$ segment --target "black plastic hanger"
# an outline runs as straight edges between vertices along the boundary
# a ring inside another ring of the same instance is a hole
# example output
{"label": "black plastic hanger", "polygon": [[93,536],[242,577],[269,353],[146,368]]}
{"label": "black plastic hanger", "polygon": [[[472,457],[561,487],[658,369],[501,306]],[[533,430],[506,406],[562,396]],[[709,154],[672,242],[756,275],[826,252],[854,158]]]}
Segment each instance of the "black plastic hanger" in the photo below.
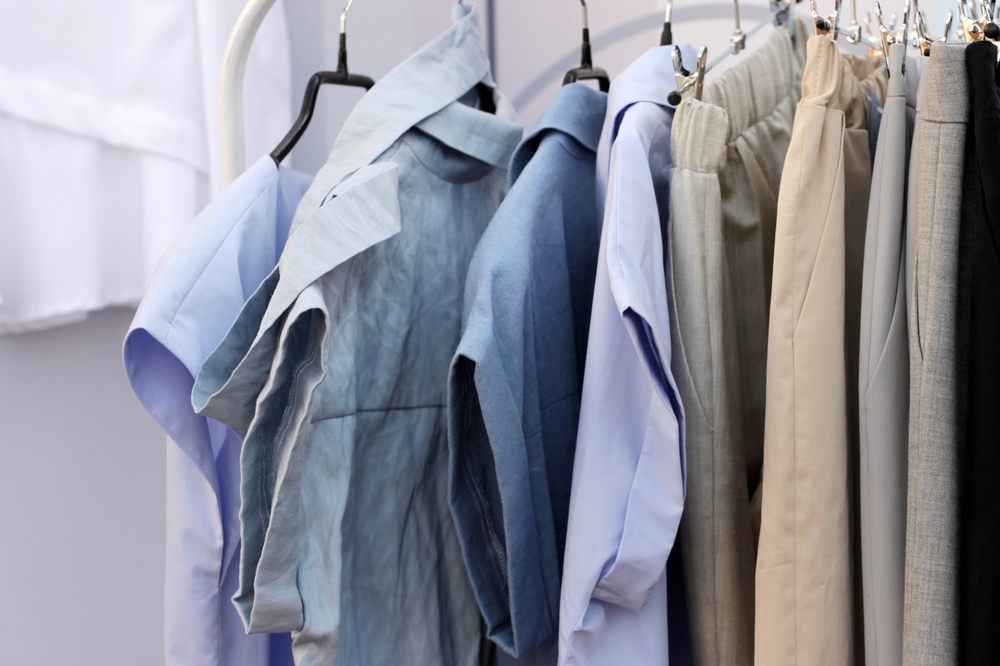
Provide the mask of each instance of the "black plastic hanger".
{"label": "black plastic hanger", "polygon": [[597,80],[601,92],[608,92],[610,85],[610,78],[604,69],[593,67],[592,60],[585,0],[580,0],[583,7],[583,37],[581,67],[569,70],[564,77],[563,85],[584,80]]}
{"label": "black plastic hanger", "polygon": [[660,46],[668,46],[672,45],[672,36],[671,17],[673,0],[667,0],[665,12],[665,18],[660,40]]}
{"label": "black plastic hanger", "polygon": [[319,87],[324,84],[329,84],[363,88],[367,90],[373,87],[375,82],[366,76],[348,73],[347,63],[346,34],[346,15],[354,0],[349,0],[340,18],[340,36],[337,71],[319,71],[311,77],[307,85],[300,113],[290,130],[270,155],[278,165],[290,153],[307,128],[313,115],[317,99]]}

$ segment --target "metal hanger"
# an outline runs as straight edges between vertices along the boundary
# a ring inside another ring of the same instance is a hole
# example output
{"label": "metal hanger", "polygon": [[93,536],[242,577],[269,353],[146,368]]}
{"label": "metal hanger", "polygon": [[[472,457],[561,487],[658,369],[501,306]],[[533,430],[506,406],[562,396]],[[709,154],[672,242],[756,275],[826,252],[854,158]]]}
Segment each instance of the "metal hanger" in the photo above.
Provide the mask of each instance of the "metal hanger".
{"label": "metal hanger", "polygon": [[738,53],[745,48],[746,40],[753,36],[766,26],[788,24],[790,36],[795,23],[787,20],[791,5],[790,0],[777,0],[770,3],[772,10],[769,15],[745,34],[740,28],[738,1],[734,0],[735,10],[735,29],[730,38],[730,47],[706,66],[706,73],[716,67],[727,57]]}
{"label": "metal hanger", "polygon": [[663,29],[661,33],[660,46],[667,46],[672,45],[672,36],[671,19],[673,0],[667,0],[665,12],[665,16]]}
{"label": "metal hanger", "polygon": [[698,52],[696,70],[692,73],[684,67],[679,46],[673,46],[672,57],[676,79],[677,89],[669,93],[667,101],[674,106],[679,105],[683,100],[693,95],[695,99],[701,99],[705,75],[707,71],[707,47],[701,46]]}
{"label": "metal hanger", "polygon": [[337,71],[319,71],[311,77],[307,85],[300,113],[290,130],[270,155],[278,165],[290,153],[309,125],[314,112],[320,85],[328,84],[363,88],[367,90],[374,86],[374,82],[370,77],[348,73],[347,61],[346,34],[346,20],[347,14],[354,0],[348,1],[340,17],[340,33]]}
{"label": "metal hanger", "polygon": [[739,54],[745,48],[747,36],[740,28],[740,20],[738,0],[734,0],[734,18],[735,24],[734,31],[730,37],[730,43],[733,55]]}
{"label": "metal hanger", "polygon": [[581,51],[581,67],[569,70],[564,77],[563,85],[584,80],[597,80],[601,92],[608,92],[610,85],[610,78],[604,69],[593,67],[589,34],[586,0],[580,0],[583,11],[583,41]]}
{"label": "metal hanger", "polygon": [[964,39],[967,42],[982,41],[985,37],[985,29],[988,23],[993,23],[986,8],[985,3],[980,0],[979,7],[979,16],[975,16],[977,8],[975,2],[971,0],[967,3],[962,0],[958,0],[959,10],[959,15],[963,31]]}
{"label": "metal hanger", "polygon": [[987,4],[986,0],[980,0],[979,4],[980,10],[980,16],[977,22],[982,28],[982,36],[979,41],[984,39],[990,41],[997,42],[1000,37],[1000,29],[995,22],[995,2]]}
{"label": "metal hanger", "polygon": [[811,15],[814,25],[815,35],[826,35],[837,41],[838,31],[840,0],[834,0],[834,9],[833,13],[827,16],[820,15],[817,10],[815,0],[810,0]]}
{"label": "metal hanger", "polygon": [[913,0],[913,8],[914,34],[910,45],[915,45],[923,56],[929,56],[932,43],[942,43],[947,42],[950,34],[953,18],[953,12],[948,11],[946,20],[942,37],[936,40],[931,37],[927,30],[925,17],[923,13],[919,8],[919,0]]}
{"label": "metal hanger", "polygon": [[888,63],[888,48],[890,44],[907,44],[908,30],[908,24],[910,13],[910,0],[906,0],[904,8],[903,22],[901,28],[895,30],[895,14],[893,17],[893,22],[887,27],[883,20],[880,3],[876,0],[875,5],[876,19],[878,23],[879,36],[881,41],[881,52],[887,78],[891,75]]}
{"label": "metal hanger", "polygon": [[948,41],[950,37],[952,28],[953,16],[953,12],[949,11],[947,15],[944,31],[942,37],[934,41],[938,43],[943,43]]}
{"label": "metal hanger", "polygon": [[849,43],[854,44],[859,43],[862,39],[861,28],[856,19],[856,0],[851,0],[851,20],[845,29],[845,35]]}

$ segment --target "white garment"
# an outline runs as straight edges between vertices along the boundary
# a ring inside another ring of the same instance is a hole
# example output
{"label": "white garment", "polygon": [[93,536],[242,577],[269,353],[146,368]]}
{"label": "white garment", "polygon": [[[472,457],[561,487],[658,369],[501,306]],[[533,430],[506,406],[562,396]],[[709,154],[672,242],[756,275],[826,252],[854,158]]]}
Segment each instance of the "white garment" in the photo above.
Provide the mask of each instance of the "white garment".
{"label": "white garment", "polygon": [[[219,89],[223,51],[245,0],[104,0],[86,3],[54,0],[44,3],[6,3],[0,27],[0,248],[0,334],[43,328],[85,318],[87,312],[114,305],[137,305],[161,253],[220,188]],[[264,22],[251,50],[244,96],[248,163],[272,149],[291,125],[290,55],[283,6],[279,0]]]}
{"label": "white garment", "polygon": [[[597,204],[604,217],[590,325],[572,480],[559,615],[559,666],[608,666],[622,664],[664,664],[668,663],[667,564],[684,508],[683,411],[671,370],[671,339],[664,237],[668,211],[665,206],[671,163],[670,128],[674,111],[666,99],[676,87],[670,47],[653,47],[637,60],[612,84],[597,159]],[[688,44],[681,47],[686,67],[694,68],[694,51]]]}

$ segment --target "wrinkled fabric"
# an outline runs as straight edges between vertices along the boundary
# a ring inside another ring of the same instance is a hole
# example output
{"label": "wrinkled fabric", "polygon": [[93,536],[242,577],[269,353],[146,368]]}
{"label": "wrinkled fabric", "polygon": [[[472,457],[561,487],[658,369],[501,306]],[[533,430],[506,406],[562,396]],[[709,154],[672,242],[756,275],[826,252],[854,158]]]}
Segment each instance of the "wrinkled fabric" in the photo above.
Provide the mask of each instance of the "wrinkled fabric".
{"label": "wrinkled fabric", "polygon": [[796,18],[799,40],[794,44],[787,29],[776,29],[766,43],[705,87],[701,101],[689,99],[679,107],[671,131],[674,170],[671,179],[670,261],[674,309],[672,336],[676,351],[671,364],[686,411],[687,494],[680,528],[694,664],[753,664],[755,533],[751,498],[759,484],[762,456],[768,301],[778,186],[788,144],[805,60],[806,21]]}
{"label": "wrinkled fabric", "polygon": [[[195,414],[189,397],[198,370],[238,316],[241,307],[276,264],[286,240],[293,213],[310,181],[306,175],[278,167],[265,155],[205,209],[165,253],[126,336],[123,353],[126,370],[136,395],[176,444],[168,444],[168,469],[166,614],[168,663],[261,665],[291,663],[288,637],[247,636],[235,608],[228,602],[238,584],[240,435],[221,423]],[[274,658],[268,655],[274,642]]]}
{"label": "wrinkled fabric", "polygon": [[997,88],[997,48],[992,42],[971,43],[966,49],[965,58],[971,96],[971,115],[968,139],[973,146],[976,159],[965,179],[973,185],[972,195],[978,202],[976,215],[969,215],[963,210],[962,227],[970,242],[962,246],[971,268],[968,363],[967,439],[962,471],[962,494],[960,536],[959,663],[974,666],[1000,663],[1000,603],[1000,574],[996,566],[996,555],[1000,549],[1000,538],[996,528],[1000,523],[1000,499],[995,482],[1000,475],[1000,449],[997,445],[997,434],[1000,430],[1000,411],[996,406],[1000,393],[1000,250],[1000,178],[996,168],[1000,147],[1000,99]]}
{"label": "wrinkled fabric", "polygon": [[466,285],[461,341],[451,366],[449,394],[450,501],[467,566],[491,639],[509,654],[523,659],[517,663],[555,664],[561,573],[584,364],[600,234],[599,218],[595,206],[595,157],[608,96],[579,83],[563,87],[514,155],[509,175],[510,191],[488,227],[473,256]]}
{"label": "wrinkled fabric", "polygon": [[879,59],[842,55],[829,36],[819,35],[809,38],[802,93],[781,178],[777,209],[768,345],[762,507],[755,590],[755,663],[769,666],[802,664],[853,665],[855,657],[855,618],[852,511],[852,475],[856,467],[857,415],[856,384],[864,230],[871,173],[869,130],[871,92],[884,99],[886,81]]}
{"label": "wrinkled fabric", "polygon": [[916,111],[917,69],[914,59],[905,57],[906,46],[894,43],[889,50],[890,75],[875,157],[867,219],[861,303],[861,323],[858,388],[860,461],[859,488],[865,647],[865,663],[871,666],[900,664],[902,659],[903,594],[905,551],[907,451],[909,396],[909,361],[906,300],[904,223],[906,214],[908,159]]}
{"label": "wrinkled fabric", "polygon": [[[684,502],[683,411],[671,372],[671,346],[665,237],[669,213],[670,133],[673,111],[667,104],[667,95],[676,88],[670,46],[648,50],[612,83],[596,166],[598,210],[604,211],[573,472],[559,621],[559,664],[667,663],[669,657],[666,567],[676,536]],[[693,48],[681,46],[686,68],[695,67]]]}
{"label": "wrinkled fabric", "polygon": [[927,69],[921,74],[927,81],[918,117],[919,149],[919,179],[909,185],[918,189],[911,312],[909,316],[910,394],[904,609],[903,664],[908,666],[957,664],[958,655],[958,553],[960,425],[957,412],[964,383],[960,377],[967,342],[959,325],[959,299],[965,295],[959,287],[958,255],[967,126],[969,117],[969,94],[964,57],[965,44],[933,44]]}
{"label": "wrinkled fabric", "polygon": [[[475,10],[459,4],[457,24],[387,75],[359,102],[337,140],[333,152],[300,203],[279,266],[252,297],[230,332],[199,373],[192,397],[200,412],[248,431],[242,455],[242,523],[244,547],[240,593],[235,597],[250,631],[292,630],[296,664],[477,664],[480,657],[481,621],[448,506],[446,395],[448,368],[459,341],[462,297],[467,267],[475,246],[506,191],[506,165],[523,132],[507,99],[494,90]],[[494,96],[496,115],[477,110],[478,82]]]}

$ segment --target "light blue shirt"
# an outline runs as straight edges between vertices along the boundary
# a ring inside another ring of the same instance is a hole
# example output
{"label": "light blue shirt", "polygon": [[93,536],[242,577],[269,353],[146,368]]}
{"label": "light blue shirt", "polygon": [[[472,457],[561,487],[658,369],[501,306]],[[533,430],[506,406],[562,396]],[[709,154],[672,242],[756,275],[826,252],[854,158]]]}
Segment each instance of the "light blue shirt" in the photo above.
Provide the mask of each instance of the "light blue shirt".
{"label": "light blue shirt", "polygon": [[[671,346],[665,240],[669,213],[670,131],[673,113],[666,96],[676,88],[670,47],[656,47],[645,53],[612,83],[597,162],[598,204],[604,214],[574,465],[560,611],[559,664],[571,665],[667,664],[669,660],[666,566],[679,526],[685,496],[683,429],[683,411],[671,371]],[[682,47],[685,65],[693,70],[695,60],[692,48]]]}
{"label": "light blue shirt", "polygon": [[187,457],[168,456],[168,528],[166,622],[167,663],[171,665],[265,666],[292,662],[288,636],[271,650],[268,636],[247,636],[229,597],[236,591],[238,567],[233,561],[239,548],[239,476],[240,437],[225,425],[194,413],[190,399],[194,379],[207,356],[224,337],[243,305],[275,265],[285,243],[293,214],[309,183],[308,176],[283,168],[279,170],[268,155],[252,166],[203,211],[162,256],[124,342],[124,363],[135,394]]}
{"label": "light blue shirt", "polygon": [[461,343],[451,367],[449,395],[450,500],[469,573],[492,641],[525,664],[556,664],[560,580],[582,380],[600,234],[600,220],[595,207],[595,158],[608,96],[579,83],[563,87],[513,157],[510,172],[511,189],[475,250],[466,284]]}
{"label": "light blue shirt", "polygon": [[[199,411],[248,432],[243,449],[241,518],[244,546],[237,603],[251,631],[292,630],[297,665],[478,664],[481,642],[481,621],[447,502],[446,392],[448,367],[458,343],[465,276],[473,250],[506,191],[506,165],[523,132],[508,101],[494,90],[475,10],[462,3],[456,24],[378,82],[359,102],[337,140],[333,152],[300,204],[278,268],[254,295],[197,378],[192,398]],[[494,98],[496,115],[477,110],[480,82]]]}

